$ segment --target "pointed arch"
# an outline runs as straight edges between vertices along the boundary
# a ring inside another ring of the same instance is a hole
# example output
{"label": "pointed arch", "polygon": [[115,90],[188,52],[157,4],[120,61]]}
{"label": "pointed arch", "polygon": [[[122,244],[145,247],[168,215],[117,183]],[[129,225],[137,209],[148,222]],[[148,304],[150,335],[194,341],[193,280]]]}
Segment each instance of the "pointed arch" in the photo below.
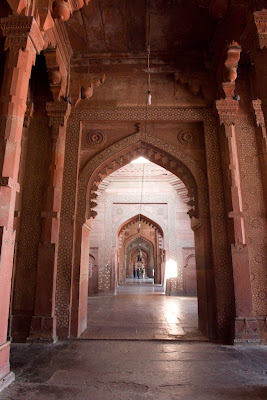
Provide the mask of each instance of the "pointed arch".
{"label": "pointed arch", "polygon": [[[158,223],[153,220],[142,214],[140,215],[140,219],[150,224],[158,230],[163,237],[163,231],[161,227]],[[125,221],[125,223],[121,225],[118,229],[118,235],[122,232],[125,227],[125,230],[127,226],[133,223],[134,223],[138,222],[139,218],[139,216],[138,214]]]}
{"label": "pointed arch", "polygon": [[138,157],[143,156],[152,162],[168,170],[182,180],[187,188],[191,207],[190,216],[198,217],[205,214],[206,206],[208,199],[208,189],[207,178],[204,172],[200,168],[197,162],[179,148],[168,144],[162,140],[154,137],[150,135],[139,132],[123,139],[106,148],[90,159],[79,174],[78,189],[78,198],[77,217],[81,222],[95,217],[96,213],[93,209],[96,207],[97,191],[100,182],[109,175]]}

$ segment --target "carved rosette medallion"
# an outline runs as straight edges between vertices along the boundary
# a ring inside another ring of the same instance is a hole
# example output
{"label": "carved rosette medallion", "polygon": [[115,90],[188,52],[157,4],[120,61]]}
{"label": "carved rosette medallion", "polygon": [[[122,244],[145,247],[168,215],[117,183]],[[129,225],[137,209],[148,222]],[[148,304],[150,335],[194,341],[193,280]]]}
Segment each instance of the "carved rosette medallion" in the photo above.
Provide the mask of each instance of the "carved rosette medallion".
{"label": "carved rosette medallion", "polygon": [[180,143],[184,145],[189,145],[193,143],[194,141],[194,137],[191,131],[187,130],[179,130],[177,136],[177,138]]}
{"label": "carved rosette medallion", "polygon": [[102,132],[97,130],[91,130],[91,131],[87,133],[86,138],[87,143],[94,146],[99,146],[105,143],[106,139],[106,135]]}

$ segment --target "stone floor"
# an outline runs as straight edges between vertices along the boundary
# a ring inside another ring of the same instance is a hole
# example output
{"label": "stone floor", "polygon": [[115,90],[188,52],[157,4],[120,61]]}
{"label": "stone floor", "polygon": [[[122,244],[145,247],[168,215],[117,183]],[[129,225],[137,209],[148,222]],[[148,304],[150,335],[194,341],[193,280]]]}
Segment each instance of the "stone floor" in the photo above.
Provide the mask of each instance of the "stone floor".
{"label": "stone floor", "polygon": [[16,375],[16,381],[0,395],[0,400],[136,400],[263,400],[267,398],[266,347],[260,346],[235,347],[231,346],[221,346],[205,342],[201,342],[119,341],[112,341],[76,340],[78,341],[59,342],[53,345],[23,344],[16,344],[12,346],[12,369]]}
{"label": "stone floor", "polygon": [[93,330],[88,329],[84,339],[58,342],[54,344],[11,344],[11,369],[16,375],[16,381],[0,394],[0,400],[159,400],[267,400],[267,380],[266,369],[267,351],[265,346],[223,346],[206,342],[197,330],[197,304],[195,298],[166,297],[162,295],[162,288],[150,285],[145,289],[143,284],[134,288],[130,285],[120,288],[115,296],[90,297],[88,315]]}
{"label": "stone floor", "polygon": [[162,286],[148,284],[148,282],[135,280],[135,285],[131,282],[117,289],[116,295],[100,296],[89,297],[88,304],[88,328],[81,338],[94,339],[147,340],[178,340],[176,339],[205,341],[208,339],[200,333],[198,329],[197,312],[197,298],[191,297],[174,297],[164,296]]}

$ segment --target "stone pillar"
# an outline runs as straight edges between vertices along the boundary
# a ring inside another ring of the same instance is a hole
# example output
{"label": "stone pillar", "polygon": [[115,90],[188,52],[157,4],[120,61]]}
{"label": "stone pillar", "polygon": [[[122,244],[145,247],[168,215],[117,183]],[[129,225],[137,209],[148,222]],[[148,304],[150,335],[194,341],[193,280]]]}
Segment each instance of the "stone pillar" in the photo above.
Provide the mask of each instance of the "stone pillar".
{"label": "stone pillar", "polygon": [[58,244],[59,236],[60,215],[62,195],[62,187],[65,149],[66,125],[71,108],[69,102],[62,102],[48,102],[46,107],[49,118],[49,126],[51,127],[52,141],[52,145],[49,180],[44,201],[44,208],[41,215],[42,221],[42,239],[39,248],[37,271],[36,298],[34,316],[32,317],[29,341],[49,341],[53,342],[57,340],[56,331],[55,300]]}
{"label": "stone pillar", "polygon": [[[229,178],[229,187],[226,189],[231,191],[231,209],[228,209],[228,217],[233,221],[233,235],[230,234],[231,249],[235,295],[235,310],[236,314],[235,323],[235,340],[258,339],[257,322],[253,315],[253,308],[249,261],[244,217],[243,210],[243,204],[240,175],[237,141],[237,134],[235,124],[239,107],[239,102],[230,98],[216,101],[216,105],[220,118],[220,123],[223,124],[227,142],[230,177]],[[246,328],[243,327],[245,322]]]}
{"label": "stone pillar", "polygon": [[0,205],[1,254],[0,267],[0,291],[1,295],[0,314],[0,389],[7,385],[13,379],[13,375],[10,371],[9,362],[9,350],[10,344],[7,340],[7,329],[9,309],[11,279],[14,251],[15,233],[13,229],[16,195],[19,189],[18,180],[19,167],[21,148],[21,140],[24,117],[26,109],[26,103],[30,76],[32,66],[35,62],[36,53],[40,52],[43,46],[43,38],[35,20],[31,17],[9,16],[11,17],[1,19],[0,24],[3,34],[6,38],[5,43],[5,48],[7,52],[4,79],[1,92],[0,104],[1,126],[0,124],[1,143],[0,166],[1,170]]}

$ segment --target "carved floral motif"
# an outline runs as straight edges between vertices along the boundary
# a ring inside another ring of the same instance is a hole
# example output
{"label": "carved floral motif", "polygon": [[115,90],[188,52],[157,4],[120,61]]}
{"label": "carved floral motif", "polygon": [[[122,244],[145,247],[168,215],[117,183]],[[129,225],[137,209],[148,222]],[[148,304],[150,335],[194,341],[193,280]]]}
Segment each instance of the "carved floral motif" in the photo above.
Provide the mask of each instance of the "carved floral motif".
{"label": "carved floral motif", "polygon": [[88,144],[96,146],[98,145],[102,145],[106,140],[106,135],[102,132],[98,130],[91,130],[86,136],[86,140]]}
{"label": "carved floral motif", "polygon": [[188,145],[194,142],[194,137],[192,133],[188,130],[179,130],[178,135],[177,133],[177,138],[180,143],[184,145]]}

